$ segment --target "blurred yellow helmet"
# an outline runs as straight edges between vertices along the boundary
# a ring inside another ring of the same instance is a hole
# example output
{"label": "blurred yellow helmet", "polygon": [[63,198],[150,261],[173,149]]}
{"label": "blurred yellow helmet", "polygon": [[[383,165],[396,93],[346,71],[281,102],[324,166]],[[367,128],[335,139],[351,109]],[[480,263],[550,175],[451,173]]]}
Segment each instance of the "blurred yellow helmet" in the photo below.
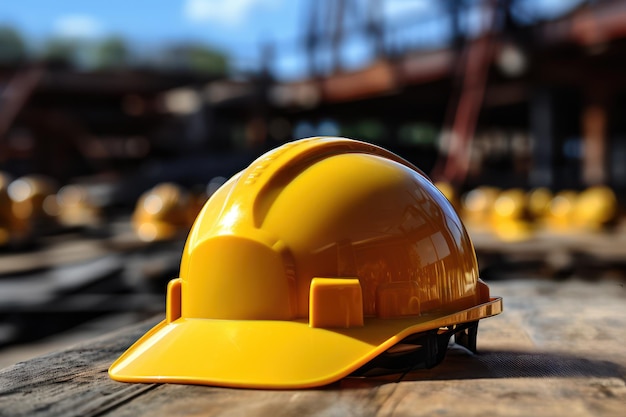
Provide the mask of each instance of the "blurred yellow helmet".
{"label": "blurred yellow helmet", "polygon": [[492,224],[495,234],[504,240],[510,241],[528,239],[531,234],[531,228],[526,218],[527,214],[527,204],[526,193],[521,189],[517,188],[505,189],[499,194],[494,202],[492,213]]}
{"label": "blurred yellow helmet", "polygon": [[550,203],[548,213],[545,219],[545,223],[548,227],[550,229],[557,232],[566,232],[573,231],[574,222],[573,222],[575,205],[579,194],[573,190],[562,190],[555,194]]}
{"label": "blurred yellow helmet", "polygon": [[532,219],[540,219],[546,216],[550,209],[550,204],[553,197],[552,193],[549,188],[543,187],[535,188],[528,192],[527,199],[528,210],[529,214]]}
{"label": "blurred yellow helmet", "polygon": [[16,217],[24,219],[30,219],[34,222],[45,223],[49,224],[54,221],[54,216],[49,214],[44,208],[44,202],[47,197],[55,194],[57,187],[55,181],[50,178],[39,175],[28,175],[16,179],[9,184],[8,189],[9,196],[12,200],[14,213]]}
{"label": "blurred yellow helmet", "polygon": [[586,189],[579,194],[573,209],[573,224],[577,227],[593,230],[598,229],[615,218],[617,214],[617,199],[614,193],[609,187],[603,186],[594,186]]}
{"label": "blurred yellow helmet", "polygon": [[511,189],[503,190],[497,197],[494,202],[493,209],[493,216],[499,219],[520,219],[524,217],[526,208],[526,197],[524,191],[518,188],[513,188]]}
{"label": "blurred yellow helmet", "polygon": [[69,227],[94,226],[100,222],[100,208],[94,204],[85,186],[77,184],[70,184],[62,187],[53,199],[46,200],[46,208],[50,211],[56,211],[60,223]]}
{"label": "blurred yellow helmet", "polygon": [[401,370],[434,365],[443,359],[451,334],[458,334],[457,341],[474,350],[478,319],[501,313],[502,299],[490,296],[488,288],[479,278],[475,252],[463,225],[448,201],[422,172],[403,159],[374,145],[342,138],[311,138],[289,143],[264,155],[222,186],[206,203],[189,234],[182,257],[179,277],[168,283],[166,319],[141,338],[109,368],[111,378],[128,382],[176,382],[238,387],[299,388],[329,384],[351,374],[366,374],[377,367],[390,367],[393,348],[400,343],[413,362]]}
{"label": "blurred yellow helmet", "polygon": [[0,175],[0,244],[4,245],[19,246],[31,243],[36,233],[40,234],[55,227],[55,219],[44,210],[44,199],[55,192],[56,186],[53,180],[43,176],[36,175],[24,176],[12,181],[8,175]]}
{"label": "blurred yellow helmet", "polygon": [[500,193],[500,189],[495,187],[487,186],[480,186],[470,191],[463,196],[462,203],[462,216],[466,223],[472,227],[478,229],[491,227],[491,218],[496,199]]}
{"label": "blurred yellow helmet", "polygon": [[140,239],[148,242],[171,239],[182,233],[187,232],[193,220],[189,210],[190,198],[187,192],[179,186],[173,183],[162,183],[144,193],[139,199],[132,217],[132,225]]}

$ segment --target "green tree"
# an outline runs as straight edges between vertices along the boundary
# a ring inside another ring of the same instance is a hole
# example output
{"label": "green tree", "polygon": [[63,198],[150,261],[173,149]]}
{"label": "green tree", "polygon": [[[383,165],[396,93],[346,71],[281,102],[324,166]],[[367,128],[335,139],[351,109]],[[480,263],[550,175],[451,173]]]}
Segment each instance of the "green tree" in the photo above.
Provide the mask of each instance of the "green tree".
{"label": "green tree", "polygon": [[192,71],[219,74],[223,74],[227,71],[228,63],[227,57],[223,54],[214,50],[202,46],[197,45],[191,46],[188,52],[189,62],[189,66]]}
{"label": "green tree", "polygon": [[129,64],[130,56],[130,52],[124,39],[116,36],[113,36],[102,41],[96,48],[96,55],[95,59],[97,68],[118,68],[125,67]]}
{"label": "green tree", "polygon": [[7,26],[2,26],[0,29],[0,64],[16,64],[25,61],[28,57],[28,53],[26,45],[19,32],[12,28]]}
{"label": "green tree", "polygon": [[163,52],[162,61],[166,68],[171,69],[190,71],[200,73],[221,75],[226,73],[228,69],[228,59],[226,55],[220,52],[206,46],[198,44],[184,44],[168,48]]}
{"label": "green tree", "polygon": [[63,65],[74,65],[78,64],[80,50],[80,45],[78,41],[70,38],[52,38],[47,40],[43,48],[41,55],[47,61],[54,64]]}

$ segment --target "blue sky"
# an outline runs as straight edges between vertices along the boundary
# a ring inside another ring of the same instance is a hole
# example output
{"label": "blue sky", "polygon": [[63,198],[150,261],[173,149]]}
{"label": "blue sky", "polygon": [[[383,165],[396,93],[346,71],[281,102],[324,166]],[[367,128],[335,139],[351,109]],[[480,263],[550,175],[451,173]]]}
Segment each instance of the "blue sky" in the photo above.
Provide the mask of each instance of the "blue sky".
{"label": "blue sky", "polygon": [[89,37],[97,37],[113,33],[125,35],[136,40],[154,42],[175,39],[196,39],[211,40],[229,46],[233,41],[240,41],[245,34],[257,35],[274,30],[279,23],[291,32],[295,29],[293,19],[301,1],[283,0],[111,0],[90,1],[80,0],[20,0],[18,1],[4,1],[0,6],[0,19],[4,22],[12,24],[35,36],[66,35],[77,35]]}
{"label": "blue sky", "polygon": [[8,24],[20,30],[34,46],[43,39],[53,36],[66,36],[90,39],[96,39],[112,35],[121,35],[137,48],[157,48],[165,44],[183,41],[201,41],[233,55],[237,61],[258,61],[259,44],[277,39],[295,39],[301,28],[303,0],[105,0],[94,1],[84,0],[19,0],[0,2],[0,24]]}
{"label": "blue sky", "polygon": [[[282,45],[292,45],[304,34],[305,14],[313,0],[79,0],[5,0],[0,3],[0,24],[8,24],[20,30],[34,46],[49,36],[70,36],[91,39],[97,39],[111,35],[122,35],[136,48],[142,50],[155,49],[165,44],[183,41],[201,41],[224,51],[231,55],[236,66],[247,67],[256,65],[260,58],[260,46],[266,42],[278,42]],[[384,15],[391,17],[429,13],[439,0],[384,0]],[[287,78],[297,77],[302,71],[304,63],[301,57],[289,57],[289,52],[280,50],[286,57],[277,61],[278,71]],[[354,67],[367,60],[367,53],[356,39],[353,45],[348,47],[347,58]],[[544,7],[558,8],[579,0],[529,0]],[[441,36],[441,28],[436,25],[426,31],[425,35],[433,37]]]}

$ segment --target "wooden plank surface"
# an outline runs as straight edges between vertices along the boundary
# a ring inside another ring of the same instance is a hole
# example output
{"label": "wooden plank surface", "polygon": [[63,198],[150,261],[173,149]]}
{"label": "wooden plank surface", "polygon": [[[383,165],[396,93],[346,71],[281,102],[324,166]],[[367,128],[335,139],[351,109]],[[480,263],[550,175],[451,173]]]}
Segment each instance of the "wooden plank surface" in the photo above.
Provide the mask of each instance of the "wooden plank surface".
{"label": "wooden plank surface", "polygon": [[622,281],[575,281],[516,280],[490,283],[492,293],[505,296],[505,311],[502,315],[481,321],[478,342],[479,353],[474,355],[458,347],[451,347],[444,362],[436,368],[411,372],[398,382],[398,375],[367,379],[348,378],[327,387],[317,389],[284,391],[231,389],[203,386],[167,384],[131,384],[115,382],[108,378],[107,369],[111,362],[161,317],[66,349],[0,370],[0,416],[89,416],[104,415],[127,416],[283,416],[306,415],[331,416],[409,416],[413,415],[514,416],[624,416],[626,411],[626,290]]}

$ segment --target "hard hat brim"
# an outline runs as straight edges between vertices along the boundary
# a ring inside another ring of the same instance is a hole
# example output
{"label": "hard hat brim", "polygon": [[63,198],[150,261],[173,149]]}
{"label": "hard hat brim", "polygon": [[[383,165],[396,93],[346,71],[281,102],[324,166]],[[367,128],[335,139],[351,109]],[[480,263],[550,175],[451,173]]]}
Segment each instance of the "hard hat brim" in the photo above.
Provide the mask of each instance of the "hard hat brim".
{"label": "hard hat brim", "polygon": [[163,321],[154,327],[127,350],[108,370],[112,379],[125,382],[164,383],[183,383],[252,388],[306,388],[325,385],[345,377],[407,336],[424,331],[477,320],[498,314],[502,311],[502,298],[492,297],[489,302],[459,312],[432,314],[400,319],[366,319],[363,327],[328,329],[310,327],[306,320],[299,321],[229,320],[181,318],[169,323]]}

